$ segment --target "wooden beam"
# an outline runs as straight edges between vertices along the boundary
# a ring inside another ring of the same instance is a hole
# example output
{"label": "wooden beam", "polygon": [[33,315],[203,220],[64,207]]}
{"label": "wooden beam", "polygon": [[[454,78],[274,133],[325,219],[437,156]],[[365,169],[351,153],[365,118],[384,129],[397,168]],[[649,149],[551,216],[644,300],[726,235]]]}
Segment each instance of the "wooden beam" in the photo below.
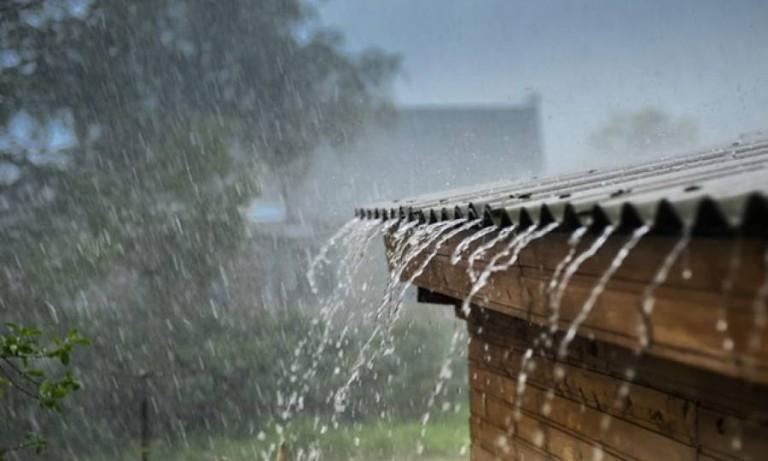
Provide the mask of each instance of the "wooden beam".
{"label": "wooden beam", "polygon": [[[484,447],[503,460],[516,458],[488,443],[503,434],[511,446],[524,442],[556,459],[591,459],[596,446],[603,450],[603,459],[636,459],[645,460],[668,459],[759,460],[768,449],[768,390],[764,387],[742,388],[743,382],[653,357],[642,357],[635,365],[638,374],[630,384],[623,372],[627,357],[611,353],[619,348],[586,339],[576,339],[574,356],[563,362],[545,353],[535,355],[528,363],[525,390],[519,399],[518,385],[523,353],[540,330],[534,325],[493,311],[475,312],[469,320],[470,342],[469,361],[470,408],[480,437]],[[631,384],[628,400],[616,400],[621,386]],[[553,377],[556,364],[565,370],[564,377],[560,382]],[[516,404],[522,410],[520,421],[514,419]],[[607,417],[610,421],[609,427],[602,426]],[[546,396],[550,391],[554,394],[550,401]],[[543,410],[548,400],[550,411]]]}
{"label": "wooden beam", "polygon": [[[751,239],[737,240],[702,238],[693,239],[671,270],[667,281],[655,291],[655,305],[650,320],[652,342],[646,353],[743,379],[768,383],[768,329],[759,327],[753,307],[756,294],[768,275],[764,267],[765,241]],[[579,330],[578,334],[631,349],[638,347],[641,335],[638,328],[643,322],[640,308],[647,287],[664,259],[678,240],[670,237],[648,236],[630,254],[608,283],[604,292]],[[518,262],[507,270],[492,274],[488,284],[473,297],[471,303],[546,326],[552,314],[548,288],[555,269],[569,251],[568,236],[554,233],[531,243],[521,251]],[[563,293],[557,325],[560,330],[566,330],[576,317],[599,279],[626,240],[626,236],[614,236],[591,258],[586,260],[573,276]],[[450,299],[464,299],[471,289],[466,256],[457,265],[451,262],[451,253],[466,234],[451,239],[440,248],[414,283],[421,288]],[[402,274],[407,281],[424,259],[416,258]],[[488,256],[477,260],[475,271],[482,271],[490,261]],[[586,237],[577,248],[576,255],[588,247],[593,237]],[[486,254],[492,256],[507,243],[501,243]],[[469,254],[484,241],[479,241],[470,246],[465,254]],[[724,280],[733,282],[731,289],[723,289]]]}

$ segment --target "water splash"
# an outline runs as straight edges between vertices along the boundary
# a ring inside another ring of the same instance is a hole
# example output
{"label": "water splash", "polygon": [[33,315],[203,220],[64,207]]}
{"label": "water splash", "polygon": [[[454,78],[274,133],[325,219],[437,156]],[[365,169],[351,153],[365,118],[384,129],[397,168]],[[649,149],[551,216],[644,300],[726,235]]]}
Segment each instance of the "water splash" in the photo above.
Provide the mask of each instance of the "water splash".
{"label": "water splash", "polygon": [[310,263],[307,273],[307,278],[311,289],[314,294],[318,294],[316,279],[316,272],[320,265],[329,263],[327,256],[329,250],[335,246],[336,242],[344,237],[356,228],[360,227],[361,220],[358,218],[354,218],[346,223],[324,244]]}
{"label": "water splash", "polygon": [[[312,331],[308,332],[305,339],[299,342],[293,350],[290,363],[285,367],[286,375],[281,380],[280,391],[276,398],[279,404],[278,415],[283,422],[290,422],[294,414],[302,410],[305,396],[309,388],[309,384],[317,373],[321,357],[329,345],[334,343],[331,333],[334,325],[334,317],[344,304],[344,300],[348,298],[354,286],[353,278],[364,259],[366,251],[373,239],[392,226],[397,221],[378,222],[353,219],[340,229],[321,250],[322,258],[315,258],[310,269],[312,273],[311,278],[316,281],[317,269],[321,267],[319,261],[327,260],[329,252],[336,247],[342,250],[334,273],[336,282],[334,288],[329,295],[319,298],[321,302],[318,314],[311,324]],[[310,337],[319,337],[319,344],[311,344],[312,349],[308,351]]]}
{"label": "water splash", "polygon": [[503,263],[497,264],[497,260],[503,259],[502,258],[507,255],[502,252],[500,257],[494,257],[491,262],[491,273],[506,271],[511,267],[517,263],[521,251],[529,244],[535,240],[543,237],[556,229],[560,224],[556,222],[553,222],[541,229],[536,230],[534,226],[532,226],[532,232],[525,232],[522,234],[523,238],[519,244],[515,246],[509,259]]}
{"label": "water splash", "polygon": [[715,329],[723,336],[722,349],[727,352],[733,352],[735,343],[733,338],[730,333],[729,317],[733,292],[735,288],[737,278],[742,262],[742,241],[740,237],[737,237],[732,244],[729,261],[727,274],[722,283],[721,290],[721,300],[718,311],[718,318],[715,325]]}
{"label": "water splash", "polygon": [[478,275],[474,270],[475,262],[484,256],[492,248],[509,237],[512,233],[516,231],[516,226],[513,225],[505,228],[502,228],[496,236],[475,249],[469,257],[467,267],[467,273],[470,279],[473,283],[477,280]]}
{"label": "water splash", "polygon": [[562,360],[566,358],[568,351],[568,347],[575,337],[580,327],[586,320],[590,314],[600,296],[604,291],[608,283],[612,277],[621,266],[626,258],[644,236],[649,232],[651,226],[643,225],[635,230],[619,250],[611,262],[609,266],[603,273],[591,291],[588,298],[583,305],[579,313],[573,320],[560,344],[558,351],[558,358]]}
{"label": "water splash", "polygon": [[[475,280],[468,294],[462,302],[461,311],[466,317],[470,314],[470,307],[473,297],[483,289],[489,280],[492,274],[509,269],[516,263],[522,250],[533,241],[538,239],[546,235],[558,227],[559,223],[553,222],[543,228],[537,230],[536,226],[530,226],[523,232],[515,236],[509,244],[500,252],[493,256],[482,272]],[[509,255],[509,259],[503,263],[499,263],[500,260]]]}
{"label": "water splash", "polygon": [[[390,249],[388,251],[388,260],[393,261],[399,261],[398,267],[390,271],[386,286],[384,295],[379,307],[375,312],[376,319],[381,318],[381,314],[389,303],[392,296],[392,292],[398,281],[399,273],[403,271],[399,267],[404,262],[407,249],[421,239],[424,226],[415,221],[404,222],[398,221],[396,230],[391,233]],[[380,332],[381,324],[377,321],[370,336],[358,352],[358,356],[351,368],[348,378],[342,386],[334,392],[332,397],[334,409],[332,423],[337,426],[337,416],[346,410],[348,394],[351,386],[359,377],[360,369],[366,361],[367,351]],[[416,232],[410,232],[413,228]]]}
{"label": "water splash", "polygon": [[387,310],[391,312],[396,309],[402,300],[408,287],[423,271],[431,260],[436,254],[443,243],[464,229],[460,229],[439,241],[414,273],[397,296],[393,296],[396,286],[401,280],[404,273],[410,264],[442,236],[444,232],[465,222],[465,220],[452,220],[420,226],[408,240],[408,251],[399,259],[395,260],[395,266],[390,279],[393,283],[389,286],[380,310]]}
{"label": "water splash", "polygon": [[[527,384],[528,374],[528,370],[532,363],[532,360],[534,356],[534,348],[532,347],[526,349],[522,356],[516,383],[515,394],[513,418],[515,422],[519,422],[522,416],[522,400],[524,397]],[[548,412],[543,414],[548,414]]]}
{"label": "water splash", "polygon": [[[423,272],[445,243],[457,235],[479,225],[484,220],[480,219],[465,222],[462,224],[462,220],[456,220],[459,222],[447,222],[445,227],[437,232],[435,237],[440,237],[433,247],[430,253],[424,259],[416,270],[410,275],[398,298],[400,302],[403,299],[406,291],[409,287]],[[439,236],[443,231],[455,226],[461,224],[452,230],[441,237]],[[397,305],[401,304],[398,301]]]}
{"label": "water splash", "polygon": [[553,314],[557,320],[550,325],[550,333],[554,334],[558,327],[560,306],[566,289],[571,279],[583,263],[595,255],[606,242],[616,228],[611,225],[607,225],[602,232],[592,243],[588,248],[576,257],[573,260],[565,269],[562,279],[558,284],[551,306]]}
{"label": "water splash", "polygon": [[[356,220],[353,228],[344,233],[337,232],[333,245],[327,245],[324,253],[328,255],[331,249],[340,249],[340,254],[334,258],[335,274],[335,284],[333,290],[327,296],[317,296],[320,303],[319,310],[312,322],[305,338],[298,343],[290,357],[291,362],[282,367],[284,375],[280,379],[276,396],[277,412],[272,416],[267,426],[277,430],[287,431],[291,427],[294,416],[303,411],[305,398],[312,388],[320,369],[321,360],[329,347],[340,348],[349,330],[346,324],[336,338],[336,319],[340,310],[351,296],[352,289],[360,285],[353,283],[353,279],[368,253],[367,249],[374,239],[397,224],[397,219],[383,222]],[[310,454],[319,452],[311,446],[317,445],[317,441],[309,441]],[[319,338],[319,342],[310,342],[310,338]]]}
{"label": "water splash", "polygon": [[763,256],[763,269],[766,277],[756,293],[751,305],[753,314],[752,330],[749,337],[748,350],[749,352],[747,362],[754,369],[754,355],[759,351],[762,346],[762,335],[768,322],[768,249],[766,249]]}
{"label": "water splash", "polygon": [[[578,246],[588,229],[586,226],[581,226],[573,231],[568,240],[569,250],[556,267],[554,272],[548,284],[546,291],[546,297],[550,311],[549,322],[549,330],[552,334],[557,330],[557,326],[559,321],[559,303],[556,303],[556,298],[553,294],[561,282],[560,277],[563,271],[571,262],[575,256]],[[549,340],[546,336],[544,339]]]}
{"label": "water splash", "polygon": [[460,261],[463,254],[469,247],[472,243],[480,239],[493,232],[498,231],[499,227],[494,225],[495,226],[490,226],[480,230],[468,236],[457,245],[452,254],[451,259],[451,264],[456,265]]}
{"label": "water splash", "polygon": [[647,285],[643,292],[639,308],[639,313],[641,317],[641,322],[638,327],[639,329],[639,343],[635,353],[641,356],[650,345],[652,338],[652,328],[651,317],[656,300],[655,295],[656,290],[666,281],[672,268],[684,250],[688,247],[691,237],[690,230],[686,230],[682,236],[669,252],[656,272],[650,284]]}
{"label": "water splash", "polygon": [[[601,234],[592,242],[590,246],[577,256],[569,263],[567,263],[562,279],[557,284],[556,292],[551,305],[552,313],[550,319],[549,334],[547,342],[553,344],[552,339],[557,331],[560,314],[560,307],[564,293],[572,277],[576,273],[583,263],[595,255],[603,246],[615,230],[615,226],[609,225],[603,229]],[[547,415],[551,408],[552,402],[554,398],[556,385],[561,382],[564,377],[564,369],[561,365],[556,364],[554,370],[554,379],[545,396],[545,400],[542,406],[542,412]],[[527,376],[522,376],[522,393],[525,389],[525,384]],[[577,234],[575,230],[574,235],[579,240],[585,231],[581,231]],[[570,251],[573,251],[578,242],[575,242]],[[527,373],[525,369],[521,369],[521,373]]]}
{"label": "water splash", "polygon": [[333,324],[332,320],[336,313],[344,304],[344,300],[349,297],[354,286],[353,279],[364,259],[367,249],[375,238],[385,233],[398,223],[396,218],[382,223],[374,222],[367,227],[363,226],[357,235],[353,230],[342,242],[341,246],[347,250],[340,259],[336,275],[338,282],[330,296],[322,301],[319,318],[313,320],[315,325],[322,325],[324,329],[320,346],[315,353],[315,357],[319,357],[323,352],[329,341],[329,334]]}
{"label": "water splash", "polygon": [[[388,355],[394,352],[395,348],[393,339],[392,330],[399,318],[400,308],[405,297],[407,290],[411,287],[413,283],[423,272],[445,243],[457,235],[479,225],[483,219],[477,219],[472,221],[458,220],[446,222],[444,226],[440,226],[434,233],[433,237],[420,249],[419,254],[431,246],[431,250],[412,273],[404,284],[399,294],[395,299],[389,312],[390,317],[387,323],[386,333],[383,336],[382,343],[376,351],[383,351],[383,355]],[[442,235],[447,230],[451,231]],[[436,243],[432,244],[437,239]]]}
{"label": "water splash", "polygon": [[[516,263],[520,253],[525,246],[532,241],[542,237],[556,228],[559,223],[553,223],[536,232],[533,226],[526,232],[520,235],[519,244],[517,239],[512,241],[506,250],[496,255],[492,260],[473,286],[469,296],[465,299],[461,309],[468,316],[471,297],[482,289],[493,272],[506,270]],[[518,378],[516,390],[517,397],[515,401],[515,410],[513,416],[515,421],[519,421],[521,413],[520,409],[527,379],[527,370],[530,364],[530,361],[533,356],[533,348],[530,348],[524,353]],[[499,259],[505,256],[513,248],[512,255],[506,263],[502,264],[496,264]]]}
{"label": "water splash", "polygon": [[[346,381],[334,392],[333,399],[335,411],[332,418],[334,424],[337,424],[338,416],[346,410],[349,393],[352,385],[359,379],[363,366],[370,366],[377,357],[383,354],[390,353],[386,345],[397,317],[396,313],[405,293],[405,289],[400,290],[398,297],[394,294],[405,270],[412,261],[433,244],[447,231],[454,227],[466,223],[466,220],[454,220],[431,224],[409,225],[409,223],[402,226],[406,231],[401,228],[396,231],[394,244],[398,247],[393,254],[401,257],[394,260],[395,264],[390,273],[390,277],[383,299],[376,312],[376,320],[381,319],[386,312],[390,312],[387,322],[377,321],[373,330],[358,352],[357,357],[350,370]],[[428,254],[428,259],[421,264],[425,267],[438,251],[439,245]],[[370,352],[374,342],[382,336],[380,347]],[[448,241],[445,237],[441,242]],[[408,233],[410,229],[414,230]]]}
{"label": "water splash", "polygon": [[[651,315],[655,304],[655,293],[658,288],[665,283],[672,268],[689,245],[691,237],[689,227],[667,254],[656,271],[651,281],[644,290],[638,308],[641,318],[641,322],[638,327],[639,331],[638,347],[634,350],[634,361],[626,367],[624,374],[625,381],[620,385],[611,408],[618,410],[624,407],[626,401],[630,394],[631,387],[636,377],[636,368],[641,358],[651,345],[652,339]],[[605,431],[609,428],[613,418],[610,414],[606,413],[601,421],[601,430]]]}
{"label": "water splash", "polygon": [[427,432],[427,425],[431,417],[432,410],[438,398],[445,389],[446,384],[453,375],[453,364],[456,359],[457,345],[466,343],[466,331],[462,325],[456,325],[451,340],[447,353],[437,377],[435,385],[429,397],[427,404],[427,408],[421,419],[421,426],[420,435],[417,444],[417,452],[419,447],[423,447],[423,442]]}
{"label": "water splash", "polygon": [[[578,315],[573,320],[560,344],[557,355],[557,359],[562,361],[566,358],[569,345],[575,337],[580,327],[590,314],[600,296],[604,291],[610,279],[621,266],[626,258],[643,237],[649,232],[650,227],[646,225],[635,230],[619,250],[609,266],[595,284]],[[517,380],[514,417],[517,422],[521,415],[521,407],[526,387],[528,370],[532,363],[534,352],[540,342],[536,340],[533,346],[527,349],[522,357]],[[541,412],[546,415],[551,411],[551,403],[554,398],[555,388],[564,377],[562,367],[558,365],[555,370],[555,378],[551,387],[548,391]],[[579,257],[585,256],[582,262],[596,253],[604,244],[613,232],[613,228],[607,228],[588,250]],[[571,247],[569,253],[560,264],[553,276],[553,280],[575,253],[576,241]],[[584,231],[572,235],[572,240],[579,239]],[[578,270],[577,259],[569,268],[575,272],[574,266]]]}

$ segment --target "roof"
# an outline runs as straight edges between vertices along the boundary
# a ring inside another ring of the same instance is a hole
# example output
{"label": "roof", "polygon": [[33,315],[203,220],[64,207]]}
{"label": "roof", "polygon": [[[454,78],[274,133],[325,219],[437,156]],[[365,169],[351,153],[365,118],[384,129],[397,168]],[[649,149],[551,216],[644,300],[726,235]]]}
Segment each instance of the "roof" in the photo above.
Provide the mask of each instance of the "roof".
{"label": "roof", "polygon": [[765,234],[768,230],[768,138],[746,142],[741,141],[695,154],[642,163],[629,167],[590,171],[562,176],[513,182],[498,182],[369,205],[355,210],[356,216],[372,219],[383,219],[397,217],[427,221],[486,217],[486,224],[530,226],[559,222],[563,229],[585,226],[602,227],[611,224],[625,231],[647,223],[658,233],[679,233],[689,227],[694,234],[723,235],[738,231]]}

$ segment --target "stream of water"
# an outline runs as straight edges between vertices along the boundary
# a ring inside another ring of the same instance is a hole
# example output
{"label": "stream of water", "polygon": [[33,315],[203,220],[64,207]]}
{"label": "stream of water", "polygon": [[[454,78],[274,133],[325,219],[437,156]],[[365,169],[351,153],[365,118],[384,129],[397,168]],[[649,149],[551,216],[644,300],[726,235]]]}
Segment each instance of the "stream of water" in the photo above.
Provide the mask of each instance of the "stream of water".
{"label": "stream of water", "polygon": [[749,338],[749,366],[753,368],[754,364],[751,358],[760,348],[762,344],[762,336],[768,321],[768,249],[766,249],[763,258],[763,267],[765,271],[765,279],[758,290],[752,303],[753,320],[752,324],[753,326]]}
{"label": "stream of water", "polygon": [[[625,367],[624,374],[625,379],[618,388],[612,405],[613,411],[620,411],[626,404],[631,392],[631,387],[637,376],[637,366],[641,359],[652,344],[653,333],[651,317],[656,300],[655,291],[666,282],[673,267],[687,248],[690,242],[690,229],[687,229],[677,242],[673,245],[656,270],[650,284],[643,291],[638,307],[638,311],[642,319],[638,327],[638,344],[634,351],[634,360]],[[607,412],[601,420],[601,431],[607,431],[610,427],[613,417]]]}
{"label": "stream of water", "polygon": [[[329,424],[338,427],[338,418],[348,409],[349,390],[360,377],[363,368],[370,368],[376,359],[394,353],[397,343],[393,331],[409,288],[424,272],[437,255],[442,253],[454,265],[465,259],[467,276],[471,283],[468,293],[459,306],[463,315],[469,315],[473,300],[488,287],[496,273],[507,271],[517,264],[524,248],[558,228],[557,222],[541,228],[533,226],[521,230],[515,227],[482,226],[482,219],[441,221],[434,223],[401,220],[375,221],[355,219],[346,224],[323,245],[310,265],[307,276],[314,294],[319,292],[320,277],[332,264],[330,254],[339,252],[334,274],[338,283],[322,302],[318,317],[313,325],[321,331],[321,343],[309,353],[311,365],[303,371],[299,365],[308,352],[307,341],[298,344],[294,353],[296,359],[290,368],[289,381],[294,384],[291,394],[279,396],[283,404],[283,421],[302,410],[302,393],[306,391],[317,371],[321,356],[348,333],[347,326],[336,328],[334,321],[354,289],[353,277],[363,262],[370,243],[383,235],[388,241],[387,248],[390,270],[384,291],[376,308],[363,314],[375,320],[371,333],[356,353],[356,357],[347,370],[338,370],[346,377],[331,398],[335,410]],[[519,421],[529,373],[535,368],[536,357],[540,354],[554,359],[553,378],[540,411],[545,415],[550,414],[558,386],[565,377],[565,364],[571,344],[589,318],[608,284],[628,257],[651,229],[648,225],[641,226],[628,235],[590,290],[580,309],[567,325],[556,348],[554,343],[561,325],[561,304],[572,279],[586,261],[598,254],[615,232],[616,228],[610,225],[603,228],[586,247],[580,250],[581,243],[587,234],[587,227],[576,228],[568,238],[567,249],[546,283],[544,302],[548,310],[541,333],[522,354],[515,389],[514,422]],[[651,280],[641,293],[637,309],[639,320],[637,331],[638,343],[634,353],[635,360],[625,368],[625,379],[617,389],[613,407],[616,412],[624,406],[635,378],[637,362],[653,342],[652,317],[658,288],[666,282],[673,267],[684,256],[690,241],[690,234],[687,230],[670,249],[654,272]],[[433,408],[451,376],[459,347],[467,342],[462,328],[456,328],[421,417],[422,429],[415,453],[421,454]],[[733,255],[722,288],[722,303],[715,330],[723,334],[724,350],[734,349],[729,327],[728,306],[741,263],[741,244],[734,244]],[[753,352],[759,349],[763,330],[768,320],[768,275],[752,302],[754,321],[749,346]],[[441,251],[447,242],[458,239],[449,255]],[[609,414],[601,422],[602,431],[609,429],[612,418]],[[683,263],[683,278],[692,274]],[[603,448],[597,445],[594,456],[600,457]],[[768,250],[764,261],[768,267]]]}
{"label": "stream of water", "polygon": [[[529,226],[528,228],[514,236],[508,244],[500,251],[493,255],[479,275],[475,275],[472,285],[468,294],[464,299],[461,306],[461,311],[464,316],[469,316],[471,309],[471,304],[472,300],[487,284],[492,274],[506,270],[513,266],[517,261],[521,251],[531,242],[546,235],[557,227],[557,223],[553,223],[542,229],[538,229],[534,226]],[[485,252],[490,248],[495,245],[495,243],[487,248],[481,246],[473,255],[473,256],[481,251]],[[470,258],[470,265],[468,269],[471,279],[473,278],[471,274],[472,264],[472,258]],[[500,261],[505,257],[509,257],[508,261],[501,263]]]}
{"label": "stream of water", "polygon": [[571,323],[560,343],[557,356],[559,360],[564,360],[568,352],[568,348],[570,344],[576,336],[580,327],[587,319],[601,294],[605,291],[607,284],[616,272],[621,266],[626,258],[640,241],[650,230],[650,226],[644,225],[635,230],[616,254],[606,270],[602,274],[590,292],[589,296],[582,306],[580,311]]}

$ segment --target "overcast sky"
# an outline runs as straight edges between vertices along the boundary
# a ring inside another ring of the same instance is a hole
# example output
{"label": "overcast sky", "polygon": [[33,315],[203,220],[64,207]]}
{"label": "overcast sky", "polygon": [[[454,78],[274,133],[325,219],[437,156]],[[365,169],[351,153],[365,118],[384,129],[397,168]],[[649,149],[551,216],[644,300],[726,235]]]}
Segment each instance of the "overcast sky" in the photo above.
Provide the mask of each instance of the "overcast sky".
{"label": "overcast sky", "polygon": [[724,1],[699,0],[661,1],[596,0],[592,1],[434,0],[321,0],[319,22],[342,30],[350,51],[376,46],[402,54],[404,71],[395,86],[396,99],[403,104],[446,103],[500,103],[521,101],[529,90],[537,90],[542,96],[545,143],[549,164],[562,164],[566,170],[578,165],[587,152],[587,135],[614,112],[654,106],[674,115],[688,115],[698,124],[702,144],[726,141],[737,134],[768,128],[768,1],[756,0]]}

